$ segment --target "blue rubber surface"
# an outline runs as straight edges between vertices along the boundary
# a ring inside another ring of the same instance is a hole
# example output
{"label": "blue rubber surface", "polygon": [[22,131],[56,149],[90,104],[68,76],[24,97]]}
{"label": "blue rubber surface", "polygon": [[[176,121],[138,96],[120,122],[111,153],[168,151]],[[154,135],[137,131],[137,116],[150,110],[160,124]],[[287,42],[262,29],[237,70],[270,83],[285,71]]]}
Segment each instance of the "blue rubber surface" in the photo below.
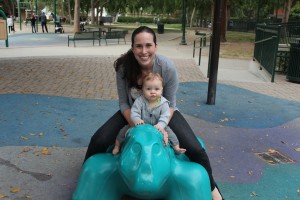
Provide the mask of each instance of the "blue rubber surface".
{"label": "blue rubber surface", "polygon": [[[202,138],[205,143],[210,159],[213,160],[212,164],[214,175],[226,199],[292,199],[299,199],[300,181],[300,153],[294,149],[300,148],[300,128],[299,124],[300,112],[300,103],[263,95],[233,86],[218,84],[216,101],[216,105],[206,105],[207,91],[207,83],[199,82],[180,83],[177,98],[177,104],[181,112],[196,119],[200,122],[198,126],[206,124],[202,127],[197,127],[202,133],[195,133]],[[118,101],[112,101],[81,99],[53,96],[30,94],[0,94],[0,147],[7,146],[35,146],[86,147],[92,135],[110,116],[118,110]],[[271,165],[257,157],[256,153],[268,151],[268,149],[274,149],[279,151],[295,161],[291,164]]]}

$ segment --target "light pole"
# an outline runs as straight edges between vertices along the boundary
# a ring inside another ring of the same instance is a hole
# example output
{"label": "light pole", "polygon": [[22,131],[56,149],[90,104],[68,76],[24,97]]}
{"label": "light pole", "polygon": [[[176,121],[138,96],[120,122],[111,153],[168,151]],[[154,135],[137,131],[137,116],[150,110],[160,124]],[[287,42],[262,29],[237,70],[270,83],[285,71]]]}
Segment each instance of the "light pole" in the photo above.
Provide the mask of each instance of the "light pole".
{"label": "light pole", "polygon": [[54,24],[56,24],[56,0],[54,0]]}
{"label": "light pole", "polygon": [[210,105],[215,105],[216,93],[217,80],[218,70],[219,59],[220,43],[221,24],[222,12],[224,12],[221,5],[223,5],[223,0],[216,0],[215,3],[214,11],[213,24],[213,31],[211,47],[212,48],[210,54],[211,54],[210,59],[210,66],[209,82],[208,87],[207,104]]}
{"label": "light pole", "polygon": [[22,24],[21,13],[20,4],[20,0],[17,1],[18,5],[18,14],[20,26],[20,30],[22,30]]}
{"label": "light pole", "polygon": [[181,0],[183,1],[182,4],[183,9],[182,12],[182,39],[180,45],[187,45],[185,37],[186,20],[186,0]]}
{"label": "light pole", "polygon": [[38,27],[39,19],[37,11],[37,0],[35,0],[35,15],[37,16],[36,23],[36,32],[38,32]]}

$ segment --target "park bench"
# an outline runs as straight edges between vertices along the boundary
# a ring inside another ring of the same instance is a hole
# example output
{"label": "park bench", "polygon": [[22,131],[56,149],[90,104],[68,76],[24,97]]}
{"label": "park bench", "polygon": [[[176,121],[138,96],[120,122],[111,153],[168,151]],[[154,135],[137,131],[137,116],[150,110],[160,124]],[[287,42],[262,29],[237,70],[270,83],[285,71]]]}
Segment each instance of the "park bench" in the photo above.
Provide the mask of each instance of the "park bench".
{"label": "park bench", "polygon": [[70,41],[73,41],[74,45],[74,47],[76,47],[75,43],[76,39],[77,41],[88,40],[92,40],[93,42],[93,47],[94,45],[95,40],[98,40],[99,44],[100,45],[101,45],[100,42],[101,36],[101,32],[97,31],[92,31],[88,32],[75,32],[74,35],[68,35],[68,48],[69,46]]}
{"label": "park bench", "polygon": [[105,34],[101,35],[101,39],[104,39],[106,43],[107,46],[107,40],[110,39],[118,39],[118,43],[119,45],[120,39],[123,39],[125,44],[126,44],[126,38],[125,40],[126,34],[129,32],[126,30],[115,30],[107,32]]}

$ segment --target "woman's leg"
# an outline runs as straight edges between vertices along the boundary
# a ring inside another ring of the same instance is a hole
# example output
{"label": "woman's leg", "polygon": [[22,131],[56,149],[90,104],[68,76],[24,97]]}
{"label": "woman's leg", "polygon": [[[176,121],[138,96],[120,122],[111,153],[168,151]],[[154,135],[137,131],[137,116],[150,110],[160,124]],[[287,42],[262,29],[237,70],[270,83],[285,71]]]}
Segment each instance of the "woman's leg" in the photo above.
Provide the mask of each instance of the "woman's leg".
{"label": "woman's leg", "polygon": [[185,153],[192,162],[195,162],[200,164],[205,168],[208,173],[210,180],[211,188],[212,192],[215,188],[215,182],[212,175],[212,171],[209,160],[208,156],[197,139],[193,131],[185,119],[181,114],[179,111],[175,111],[171,120],[169,123],[169,127],[173,130],[177,137],[179,141],[179,143],[181,147],[186,149],[186,153]]}
{"label": "woman's leg", "polygon": [[98,129],[92,137],[89,144],[84,161],[86,161],[88,158],[97,153],[101,153],[106,152],[107,148],[115,142],[116,138],[117,135],[122,128],[127,124],[128,124],[126,120],[123,116],[121,112],[122,111],[118,111],[105,123]]}

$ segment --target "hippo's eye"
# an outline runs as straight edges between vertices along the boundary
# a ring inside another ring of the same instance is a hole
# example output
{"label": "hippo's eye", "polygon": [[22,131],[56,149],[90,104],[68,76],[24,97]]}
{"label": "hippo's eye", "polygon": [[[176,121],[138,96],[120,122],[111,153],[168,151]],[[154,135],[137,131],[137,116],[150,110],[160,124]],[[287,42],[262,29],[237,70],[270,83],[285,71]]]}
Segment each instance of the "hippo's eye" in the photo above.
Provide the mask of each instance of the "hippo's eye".
{"label": "hippo's eye", "polygon": [[155,154],[159,154],[160,152],[160,145],[156,143],[155,143],[152,148],[152,152]]}
{"label": "hippo's eye", "polygon": [[136,143],[132,145],[131,150],[132,152],[137,154],[138,153],[141,151],[141,145],[138,143]]}

